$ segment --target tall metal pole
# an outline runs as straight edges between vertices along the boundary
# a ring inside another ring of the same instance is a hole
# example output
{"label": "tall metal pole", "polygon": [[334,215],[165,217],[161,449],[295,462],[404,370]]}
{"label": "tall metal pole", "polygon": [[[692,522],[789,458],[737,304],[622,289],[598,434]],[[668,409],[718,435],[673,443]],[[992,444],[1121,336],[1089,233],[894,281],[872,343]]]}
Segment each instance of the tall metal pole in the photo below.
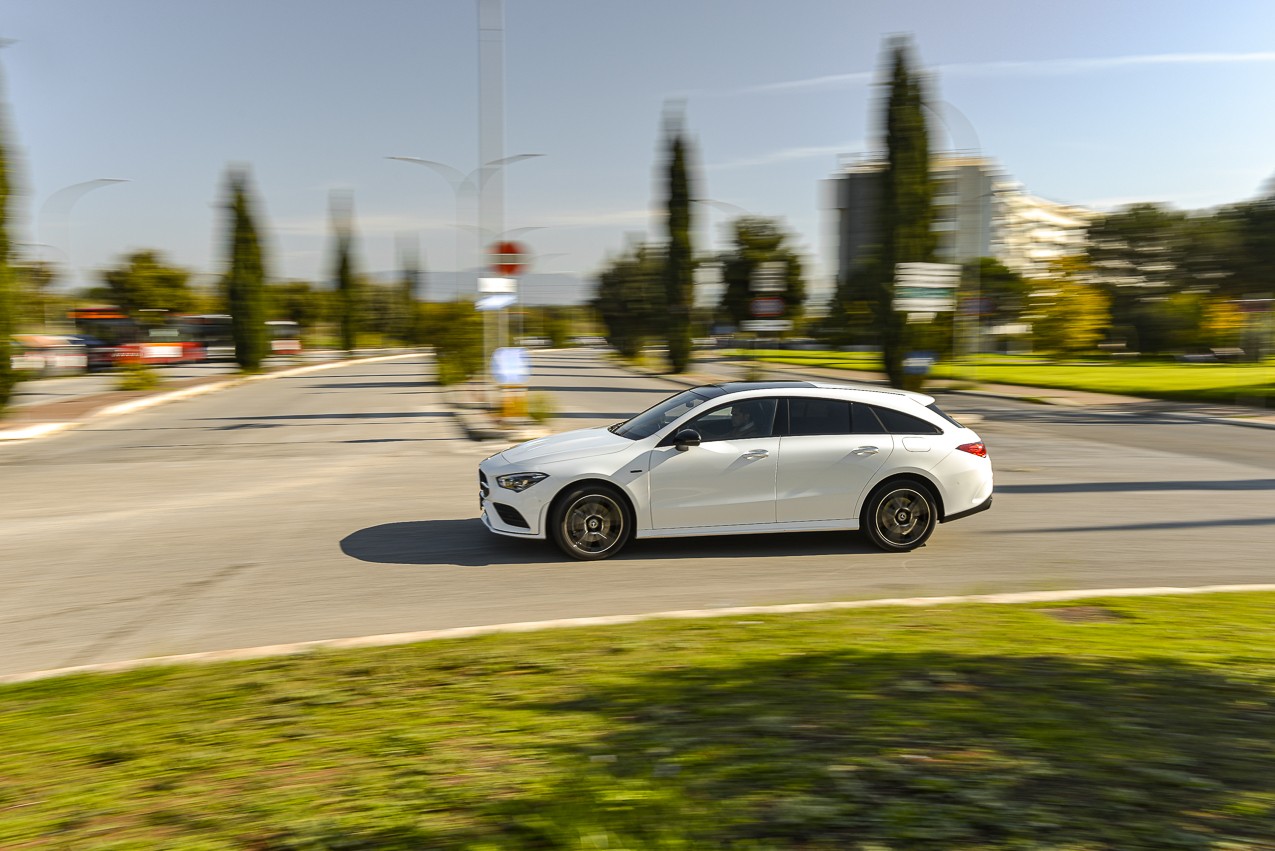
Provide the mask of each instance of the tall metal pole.
{"label": "tall metal pole", "polygon": [[61,231],[60,237],[61,245],[59,249],[67,260],[70,282],[73,287],[79,283],[78,271],[74,263],[70,246],[70,213],[77,201],[84,195],[96,189],[129,181],[128,179],[108,178],[100,178],[70,185],[58,190],[48,197],[42,205],[36,219],[36,240],[44,240],[34,244],[52,244],[48,232],[50,214],[60,219]]}
{"label": "tall metal pole", "polygon": [[[478,0],[479,54],[479,162],[486,165],[503,159],[504,126],[503,121],[503,43],[504,39],[503,0]],[[480,239],[503,233],[503,177],[498,167],[480,174],[478,182],[479,225]],[[497,330],[497,346],[504,345],[506,309],[501,308]],[[485,346],[484,357],[485,364],[491,358]]]}

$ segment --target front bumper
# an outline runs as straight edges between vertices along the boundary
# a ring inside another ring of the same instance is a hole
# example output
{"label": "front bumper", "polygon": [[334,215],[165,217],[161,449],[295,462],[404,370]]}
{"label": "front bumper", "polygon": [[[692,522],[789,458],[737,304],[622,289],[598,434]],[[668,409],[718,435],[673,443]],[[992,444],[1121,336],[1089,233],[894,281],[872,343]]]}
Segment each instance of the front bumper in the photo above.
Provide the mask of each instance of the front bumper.
{"label": "front bumper", "polygon": [[[534,493],[544,482],[539,483],[519,493],[501,488],[495,484],[496,476],[518,472],[500,465],[487,466],[486,461],[479,469],[479,499],[481,518],[485,526],[494,533],[515,537],[541,539],[545,537],[543,518],[547,509],[547,501],[552,495],[547,488],[542,492],[546,496],[539,496]],[[496,466],[500,467],[499,472],[495,471]]]}

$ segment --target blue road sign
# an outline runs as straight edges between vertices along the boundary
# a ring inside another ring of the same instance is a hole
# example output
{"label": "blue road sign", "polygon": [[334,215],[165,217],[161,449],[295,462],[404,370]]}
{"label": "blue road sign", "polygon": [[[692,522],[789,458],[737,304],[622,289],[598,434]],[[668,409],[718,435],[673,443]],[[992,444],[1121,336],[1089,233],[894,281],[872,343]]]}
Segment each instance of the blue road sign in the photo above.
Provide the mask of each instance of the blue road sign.
{"label": "blue road sign", "polygon": [[500,385],[520,385],[525,384],[531,373],[531,369],[529,360],[524,349],[515,347],[496,348],[492,355],[492,373]]}

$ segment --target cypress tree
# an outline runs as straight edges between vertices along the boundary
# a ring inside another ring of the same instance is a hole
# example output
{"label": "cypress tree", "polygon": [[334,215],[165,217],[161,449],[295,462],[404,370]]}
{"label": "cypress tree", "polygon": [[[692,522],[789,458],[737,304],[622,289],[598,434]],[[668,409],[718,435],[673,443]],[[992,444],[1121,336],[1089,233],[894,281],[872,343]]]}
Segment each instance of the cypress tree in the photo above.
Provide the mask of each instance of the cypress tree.
{"label": "cypress tree", "polygon": [[341,348],[351,353],[357,348],[358,315],[360,308],[359,292],[353,269],[352,248],[352,201],[349,193],[334,193],[331,202],[333,224],[336,234],[335,287],[337,294],[337,306],[339,317]]}
{"label": "cypress tree", "polygon": [[678,373],[684,372],[689,364],[691,349],[690,314],[693,301],[693,282],[694,266],[691,242],[691,198],[687,162],[687,146],[680,127],[671,127],[669,135],[669,162],[667,176],[667,218],[668,236],[663,275],[663,280],[667,314],[667,349],[671,372]]}
{"label": "cypress tree", "polygon": [[884,365],[891,384],[897,387],[920,384],[919,377],[904,374],[903,361],[910,345],[906,315],[893,310],[895,267],[900,262],[932,262],[936,246],[932,225],[932,205],[933,189],[930,173],[928,132],[923,108],[924,96],[922,79],[910,69],[909,45],[904,38],[894,38],[891,42],[889,91],[885,114],[886,167],[882,177],[881,205],[879,215],[881,241],[879,254],[874,272],[877,320],[881,330]]}
{"label": "cypress tree", "polygon": [[411,346],[421,345],[419,302],[422,278],[421,263],[415,247],[403,253],[403,267],[397,294],[397,336],[404,345]]}
{"label": "cypress tree", "polygon": [[10,159],[6,136],[7,126],[2,101],[0,101],[0,410],[5,406],[17,381],[17,377],[12,367],[10,337],[13,331],[13,318],[15,310],[14,287],[14,277],[10,264],[10,247],[8,217],[12,192],[9,175]]}
{"label": "cypress tree", "polygon": [[231,325],[237,363],[245,372],[258,372],[269,350],[265,310],[265,269],[260,241],[252,210],[248,177],[245,170],[237,169],[231,171],[229,179],[230,201],[228,208],[231,221],[228,250],[229,260],[225,283],[228,304],[232,319]]}

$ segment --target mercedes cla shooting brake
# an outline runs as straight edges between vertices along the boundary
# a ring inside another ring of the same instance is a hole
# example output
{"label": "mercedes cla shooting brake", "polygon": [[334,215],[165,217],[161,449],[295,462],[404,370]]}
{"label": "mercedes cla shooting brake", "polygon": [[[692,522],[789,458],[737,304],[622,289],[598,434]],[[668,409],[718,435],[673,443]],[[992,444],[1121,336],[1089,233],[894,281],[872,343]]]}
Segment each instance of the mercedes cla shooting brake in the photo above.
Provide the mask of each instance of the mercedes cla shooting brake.
{"label": "mercedes cla shooting brake", "polygon": [[722,383],[684,390],[621,424],[566,432],[526,442],[485,459],[479,466],[481,518],[490,531],[512,537],[551,539],[567,554],[578,559],[603,559],[618,553],[630,539],[794,531],[863,530],[875,545],[886,551],[906,552],[925,544],[936,525],[988,509],[992,502],[993,474],[987,451],[979,436],[941,411],[930,397],[912,392],[796,381]]}

